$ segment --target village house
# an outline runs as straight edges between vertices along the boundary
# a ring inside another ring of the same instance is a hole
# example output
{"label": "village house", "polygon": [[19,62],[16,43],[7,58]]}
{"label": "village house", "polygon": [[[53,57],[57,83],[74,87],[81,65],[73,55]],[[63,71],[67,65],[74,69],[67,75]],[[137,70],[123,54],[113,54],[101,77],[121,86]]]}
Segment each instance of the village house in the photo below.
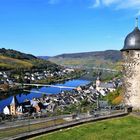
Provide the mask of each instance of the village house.
{"label": "village house", "polygon": [[99,77],[97,77],[96,84],[96,89],[97,91],[102,93],[104,96],[107,90],[110,92],[112,92],[116,90],[116,86],[114,82],[108,82],[102,83]]}

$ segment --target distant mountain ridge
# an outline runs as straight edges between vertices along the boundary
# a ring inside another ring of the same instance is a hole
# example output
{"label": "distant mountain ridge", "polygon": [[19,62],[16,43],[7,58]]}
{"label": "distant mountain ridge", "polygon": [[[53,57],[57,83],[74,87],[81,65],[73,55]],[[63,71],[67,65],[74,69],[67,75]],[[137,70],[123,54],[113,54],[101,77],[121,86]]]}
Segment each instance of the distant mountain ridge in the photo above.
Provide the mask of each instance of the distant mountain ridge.
{"label": "distant mountain ridge", "polygon": [[39,56],[37,57],[45,60],[47,60],[51,57],[49,56]]}
{"label": "distant mountain ridge", "polygon": [[72,66],[77,67],[89,67],[89,68],[93,67],[97,67],[112,68],[117,68],[118,70],[118,65],[120,68],[120,65],[122,58],[121,52],[118,50],[105,50],[107,51],[103,51],[87,52],[77,53],[63,54],[52,57],[47,60],[49,60],[57,64],[64,65],[62,66],[74,67]]}
{"label": "distant mountain ridge", "polygon": [[117,50],[105,50],[107,51],[102,51],[88,52],[77,53],[63,54],[52,57],[53,58],[64,58],[62,59],[67,58],[86,58],[89,57],[87,58],[92,57],[96,57],[98,60],[98,58],[101,59],[102,58],[106,60],[109,59],[113,61],[120,61],[122,59],[121,52]]}

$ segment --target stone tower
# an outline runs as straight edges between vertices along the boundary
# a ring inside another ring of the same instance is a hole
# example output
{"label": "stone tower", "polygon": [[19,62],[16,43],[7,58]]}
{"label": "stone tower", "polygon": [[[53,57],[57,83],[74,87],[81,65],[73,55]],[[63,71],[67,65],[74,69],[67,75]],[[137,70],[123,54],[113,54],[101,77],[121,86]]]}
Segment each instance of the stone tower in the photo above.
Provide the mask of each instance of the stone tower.
{"label": "stone tower", "polygon": [[124,76],[124,88],[125,92],[124,97],[124,102],[125,104],[133,107],[133,109],[140,109],[140,31],[138,27],[138,18],[136,18],[136,26],[134,30],[129,34],[127,36],[125,40],[123,49],[121,50],[123,58],[124,66],[123,64]]}

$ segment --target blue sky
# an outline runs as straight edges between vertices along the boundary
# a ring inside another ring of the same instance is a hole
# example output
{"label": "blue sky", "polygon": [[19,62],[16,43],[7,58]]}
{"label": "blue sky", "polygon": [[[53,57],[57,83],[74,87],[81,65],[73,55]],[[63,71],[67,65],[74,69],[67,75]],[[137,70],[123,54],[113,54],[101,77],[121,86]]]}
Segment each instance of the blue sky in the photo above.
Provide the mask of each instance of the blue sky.
{"label": "blue sky", "polygon": [[132,31],[135,25],[135,18],[140,15],[140,0],[0,0],[0,48],[6,48],[15,49],[27,53],[31,53],[35,55],[44,55],[51,56],[64,53],[84,52],[93,51],[112,49],[121,49],[123,46],[123,42],[125,37],[128,33]]}

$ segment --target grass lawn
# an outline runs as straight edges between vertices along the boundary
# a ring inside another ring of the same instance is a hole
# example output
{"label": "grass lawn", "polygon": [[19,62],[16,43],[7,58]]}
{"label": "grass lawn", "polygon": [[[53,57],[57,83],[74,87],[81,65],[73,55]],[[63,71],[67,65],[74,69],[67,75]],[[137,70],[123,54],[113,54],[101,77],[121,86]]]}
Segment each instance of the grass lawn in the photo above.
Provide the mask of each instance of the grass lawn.
{"label": "grass lawn", "polygon": [[132,116],[125,116],[127,117],[117,118],[112,119],[96,122],[94,122],[78,126],[69,129],[65,129],[61,131],[54,132],[49,134],[43,135],[39,137],[32,138],[32,140],[140,140],[140,118]]}

